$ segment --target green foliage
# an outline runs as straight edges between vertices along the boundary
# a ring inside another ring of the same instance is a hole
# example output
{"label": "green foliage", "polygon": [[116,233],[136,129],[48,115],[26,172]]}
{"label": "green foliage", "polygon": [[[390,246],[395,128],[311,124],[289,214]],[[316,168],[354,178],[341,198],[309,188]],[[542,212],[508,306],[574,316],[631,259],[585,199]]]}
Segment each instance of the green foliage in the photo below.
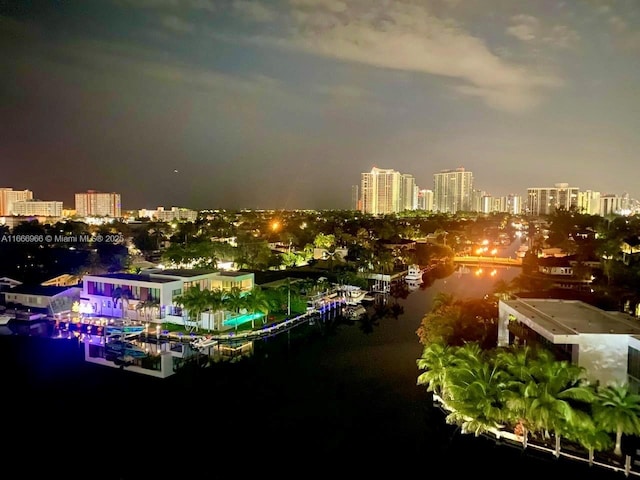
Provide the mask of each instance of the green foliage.
{"label": "green foliage", "polygon": [[[476,343],[468,343],[462,346],[449,346],[441,342],[427,344],[417,365],[424,372],[419,375],[417,383],[440,397],[449,411],[446,421],[460,426],[463,432],[477,435],[490,429],[525,427],[524,436],[534,431],[546,437],[552,432],[558,437],[562,436],[588,450],[603,451],[615,444],[606,432],[616,433],[615,453],[621,454],[620,446],[622,434],[640,435],[640,396],[630,392],[628,385],[597,388],[586,381],[583,369],[566,361],[558,361],[546,350],[527,347],[513,347],[497,350],[484,350]],[[439,310],[449,308],[445,302],[440,302]]]}

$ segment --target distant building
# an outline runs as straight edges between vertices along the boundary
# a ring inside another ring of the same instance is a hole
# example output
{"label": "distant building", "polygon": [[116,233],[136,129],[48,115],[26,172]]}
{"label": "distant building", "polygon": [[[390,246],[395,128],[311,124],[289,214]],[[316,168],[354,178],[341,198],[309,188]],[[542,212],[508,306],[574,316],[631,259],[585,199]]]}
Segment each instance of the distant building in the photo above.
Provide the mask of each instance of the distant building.
{"label": "distant building", "polygon": [[625,198],[614,194],[605,194],[600,197],[600,215],[604,217],[610,215],[621,215],[625,214]]}
{"label": "distant building", "polygon": [[510,194],[506,198],[506,212],[515,215],[521,215],[523,207],[522,202],[522,195]]}
{"label": "distant building", "polygon": [[382,169],[375,167],[370,172],[361,174],[361,186],[360,191],[362,202],[362,211],[369,214],[380,215],[395,213],[400,211],[401,174],[395,170],[389,169]]}
{"label": "distant building", "polygon": [[106,217],[121,218],[121,195],[117,193],[106,193],[90,190],[84,193],[75,193],[75,206],[76,214],[81,217]]}
{"label": "distant building", "polygon": [[418,199],[418,188],[416,184],[414,176],[410,174],[401,174],[399,196],[400,194],[399,207],[398,205],[399,211],[408,211],[417,209]]}
{"label": "distant building", "polygon": [[472,209],[473,174],[461,167],[454,170],[444,170],[438,173],[434,174],[434,210],[437,212],[454,214],[460,211],[471,211]]}
{"label": "distant building", "polygon": [[585,190],[587,191],[578,192],[578,209],[580,213],[591,215],[600,215],[600,192],[590,191],[592,190]]}
{"label": "distant building", "polygon": [[432,190],[424,189],[420,189],[418,192],[418,204],[417,208],[420,210],[429,211],[433,211],[434,201],[434,193]]}
{"label": "distant building", "polygon": [[18,216],[42,216],[61,217],[63,214],[63,202],[59,201],[44,201],[31,199],[29,200],[23,200],[14,202],[12,208],[12,214]]}
{"label": "distant building", "polygon": [[154,211],[151,217],[159,221],[167,222],[174,221],[180,221],[193,222],[197,219],[198,215],[197,211],[179,207],[173,207],[169,210],[165,210],[164,207],[158,207],[155,212]]}
{"label": "distant building", "polygon": [[578,209],[578,200],[579,188],[575,187],[570,187],[568,183],[557,183],[554,187],[536,188],[527,188],[527,213],[536,216],[549,215],[561,208],[567,210]]}
{"label": "distant building", "polygon": [[351,210],[362,211],[359,193],[359,189],[358,185],[352,185],[351,190]]}
{"label": "distant building", "polygon": [[15,202],[33,199],[33,192],[29,190],[25,190],[17,191],[10,188],[0,188],[0,216],[8,216],[13,215],[13,206]]}

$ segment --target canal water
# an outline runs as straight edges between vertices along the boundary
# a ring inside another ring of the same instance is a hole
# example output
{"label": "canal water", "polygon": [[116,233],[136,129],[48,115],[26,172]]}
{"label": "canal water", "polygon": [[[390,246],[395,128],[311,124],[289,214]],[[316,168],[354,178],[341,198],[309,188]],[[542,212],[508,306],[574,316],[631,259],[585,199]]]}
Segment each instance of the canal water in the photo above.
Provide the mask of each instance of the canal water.
{"label": "canal water", "polygon": [[22,479],[46,472],[58,478],[156,479],[161,478],[243,478],[249,475],[307,478],[353,475],[400,476],[408,473],[418,478],[439,478],[469,476],[476,478],[557,478],[571,474],[582,479],[622,478],[623,474],[559,460],[461,433],[445,423],[443,414],[433,406],[426,388],[415,385],[419,372],[415,364],[422,350],[415,332],[438,292],[452,293],[456,298],[477,298],[491,292],[496,279],[510,280],[520,273],[517,267],[496,270],[496,276],[455,273],[398,297],[379,297],[377,305],[367,306],[367,315],[357,322],[333,317],[256,344],[253,358],[235,363],[221,363],[209,369],[190,369],[163,380],[82,362],[72,342],[53,342],[43,336],[0,337],[3,412],[6,424],[4,456],[20,466]]}

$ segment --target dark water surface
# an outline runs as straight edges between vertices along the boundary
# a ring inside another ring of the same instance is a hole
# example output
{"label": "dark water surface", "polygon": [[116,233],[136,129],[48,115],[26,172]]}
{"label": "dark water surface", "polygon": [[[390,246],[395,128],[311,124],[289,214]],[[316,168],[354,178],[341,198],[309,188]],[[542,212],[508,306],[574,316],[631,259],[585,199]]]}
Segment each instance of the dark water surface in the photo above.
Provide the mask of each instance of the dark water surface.
{"label": "dark water surface", "polygon": [[[288,477],[319,478],[361,475],[425,478],[469,477],[488,478],[557,478],[570,475],[583,479],[625,478],[623,474],[546,457],[461,433],[444,422],[442,413],[432,405],[424,387],[418,387],[416,361],[422,350],[415,332],[434,295],[442,290],[462,298],[477,297],[490,292],[497,277],[480,279],[470,275],[453,275],[399,299],[388,298],[387,307],[397,304],[397,313],[376,318],[371,307],[366,322],[326,322],[257,345],[252,360],[233,364],[221,364],[210,369],[186,371],[162,381],[124,371],[83,363],[72,342],[34,337],[0,337],[2,387],[2,410],[4,417],[5,465],[16,465],[19,471],[3,478],[111,478],[115,479]],[[498,278],[509,280],[520,272],[515,269],[499,270]]]}

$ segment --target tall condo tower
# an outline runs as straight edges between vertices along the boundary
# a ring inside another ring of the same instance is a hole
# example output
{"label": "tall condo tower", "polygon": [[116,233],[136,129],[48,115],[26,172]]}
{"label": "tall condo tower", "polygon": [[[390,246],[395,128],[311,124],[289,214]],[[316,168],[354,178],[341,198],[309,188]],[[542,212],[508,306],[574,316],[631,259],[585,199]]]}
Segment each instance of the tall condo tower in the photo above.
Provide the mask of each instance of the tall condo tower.
{"label": "tall condo tower", "polygon": [[471,198],[473,186],[473,174],[461,167],[453,170],[442,170],[441,172],[434,174],[434,211],[444,213],[455,213],[461,211],[471,211]]}
{"label": "tall condo tower", "polygon": [[382,169],[375,167],[370,172],[361,174],[361,212],[377,215],[381,215],[398,212],[404,208],[400,205],[401,199],[401,181],[402,175],[397,171],[390,169]]}

